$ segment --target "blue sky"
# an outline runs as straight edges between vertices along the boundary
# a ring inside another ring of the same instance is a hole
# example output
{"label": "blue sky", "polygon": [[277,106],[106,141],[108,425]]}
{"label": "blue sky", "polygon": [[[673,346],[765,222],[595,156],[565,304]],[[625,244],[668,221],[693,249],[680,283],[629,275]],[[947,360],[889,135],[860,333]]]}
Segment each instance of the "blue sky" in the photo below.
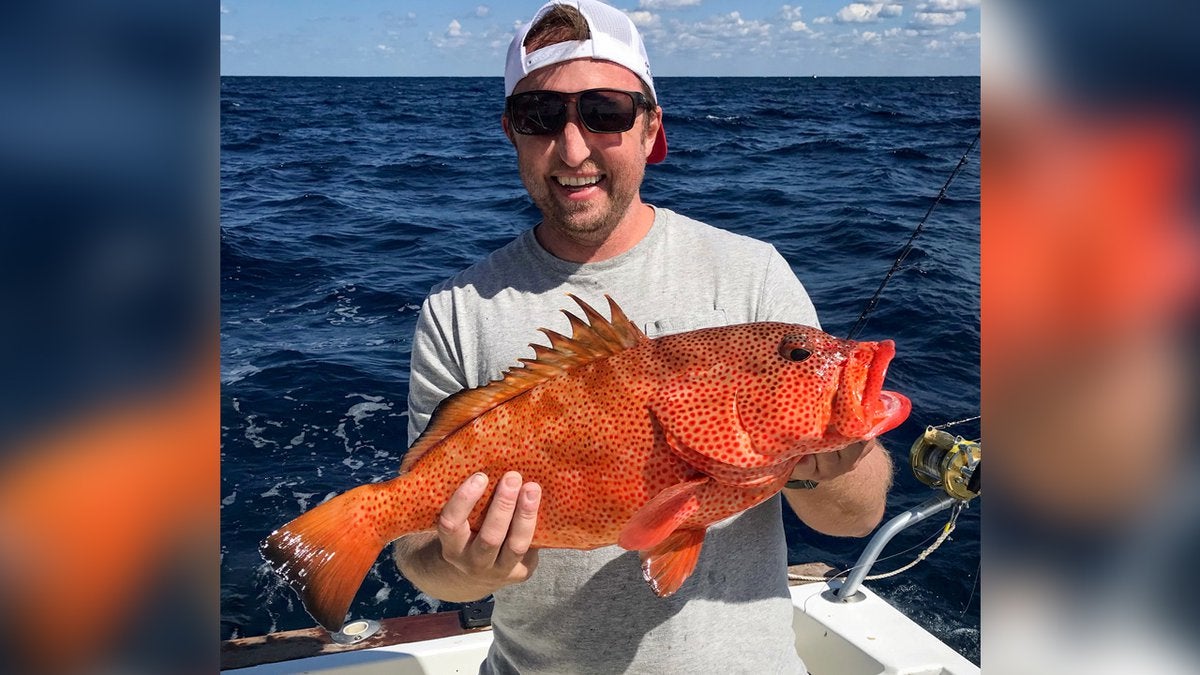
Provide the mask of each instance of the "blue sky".
{"label": "blue sky", "polygon": [[[806,75],[980,75],[980,0],[897,0],[875,3],[816,0],[793,4],[748,0],[610,0],[632,18],[642,32],[656,76]],[[435,2],[360,0],[221,0],[221,73],[227,75],[364,76],[502,76],[505,51],[517,26],[531,18],[542,0],[442,0]]]}

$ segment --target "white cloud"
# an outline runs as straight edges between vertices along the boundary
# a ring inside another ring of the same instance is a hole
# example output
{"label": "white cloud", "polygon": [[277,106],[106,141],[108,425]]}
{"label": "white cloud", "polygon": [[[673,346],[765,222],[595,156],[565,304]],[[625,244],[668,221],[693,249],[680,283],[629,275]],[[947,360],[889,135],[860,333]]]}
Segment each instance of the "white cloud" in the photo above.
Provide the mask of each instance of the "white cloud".
{"label": "white cloud", "polygon": [[451,21],[445,33],[447,37],[463,37],[462,26],[456,19]]}
{"label": "white cloud", "polygon": [[829,24],[833,22],[833,18],[828,16],[817,17],[817,18],[813,20],[813,23],[819,25]]}
{"label": "white cloud", "polygon": [[913,16],[915,21],[919,24],[930,26],[938,26],[942,27],[955,25],[967,19],[965,11],[956,11],[954,12],[916,12]]}
{"label": "white cloud", "polygon": [[490,7],[486,5],[480,5],[475,8],[474,12],[476,17],[482,18],[488,16],[490,13]]}
{"label": "white cloud", "polygon": [[915,37],[919,35],[919,31],[909,28],[892,27],[883,32],[883,36],[890,38],[903,36],[904,37]]}
{"label": "white cloud", "polygon": [[677,9],[683,7],[696,6],[700,5],[702,0],[639,0],[639,8],[645,10]]}
{"label": "white cloud", "polygon": [[729,29],[732,34],[740,36],[765,36],[769,34],[771,29],[770,23],[765,21],[751,20],[747,21],[741,17],[740,12],[734,11],[722,17],[717,17],[715,21],[710,23],[710,25],[720,26],[722,25]]}
{"label": "white cloud", "polygon": [[795,7],[786,4],[782,6],[780,13],[782,18],[787,21],[794,21],[802,19],[802,7]]}
{"label": "white cloud", "polygon": [[394,48],[383,44],[377,44],[376,49],[382,52],[387,53],[394,52]]}
{"label": "white cloud", "polygon": [[661,24],[660,16],[648,11],[626,11],[625,13],[635,25],[640,28],[646,28],[655,27]]}
{"label": "white cloud", "polygon": [[981,38],[981,32],[968,33],[959,31],[954,33],[951,38],[955,43],[978,42]]}
{"label": "white cloud", "polygon": [[740,54],[758,52],[764,44],[768,43],[773,30],[773,20],[749,20],[742,17],[740,12],[735,11],[725,14],[717,15],[695,23],[672,22],[670,38],[657,42],[659,48],[669,53],[695,54],[697,58],[727,58]]}
{"label": "white cloud", "polygon": [[866,44],[878,44],[882,41],[879,33],[871,31],[866,31],[857,35],[860,41]]}
{"label": "white cloud", "polygon": [[780,17],[783,22],[787,23],[793,32],[812,33],[811,29],[807,25],[802,19],[802,8],[798,6],[793,6],[784,4],[780,11]]}
{"label": "white cloud", "polygon": [[918,11],[951,12],[975,8],[980,6],[980,0],[927,0],[915,6]]}
{"label": "white cloud", "polygon": [[235,41],[235,36],[230,34],[220,34],[220,40],[222,43]]}
{"label": "white cloud", "polygon": [[839,10],[836,14],[837,20],[842,23],[865,23],[878,21],[880,17],[893,17],[900,16],[903,10],[903,6],[895,3],[852,3]]}

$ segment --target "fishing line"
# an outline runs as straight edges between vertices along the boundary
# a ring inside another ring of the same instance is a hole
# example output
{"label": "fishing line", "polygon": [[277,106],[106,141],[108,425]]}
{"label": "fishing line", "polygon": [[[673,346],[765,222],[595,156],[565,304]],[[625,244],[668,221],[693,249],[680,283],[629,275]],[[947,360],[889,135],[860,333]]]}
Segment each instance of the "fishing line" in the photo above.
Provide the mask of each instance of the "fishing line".
{"label": "fishing line", "polygon": [[865,326],[867,318],[874,310],[883,291],[890,279],[898,270],[913,248],[913,243],[922,231],[927,220],[934,209],[945,197],[949,186],[966,163],[968,157],[979,141],[981,132],[977,131],[977,134],[942,187],[935,199],[931,204],[895,260],[891,268],[886,274],[877,290],[870,299],[846,339],[854,339]]}
{"label": "fishing line", "polygon": [[[873,562],[876,564],[905,555],[925,545],[933,539],[934,543],[921,552],[914,560],[899,569],[865,577],[863,581],[870,581],[882,579],[897,575],[910,569],[923,560],[943,543],[955,529],[958,514],[962,509],[963,504],[959,504],[952,512],[950,518],[940,532],[928,535],[921,541],[902,550],[889,555],[880,557]],[[852,565],[837,572],[831,576],[816,576],[802,575],[789,572],[788,579],[794,581],[829,581],[849,574],[859,567]]]}
{"label": "fishing line", "polygon": [[981,415],[975,415],[975,416],[954,421],[943,423],[943,424],[934,426],[935,429],[943,429],[974,421],[981,419]]}
{"label": "fishing line", "polygon": [[[981,419],[981,415],[975,415],[975,416],[945,423],[940,425],[936,425],[931,428],[940,430],[963,424],[970,422],[976,421]],[[982,438],[973,439],[975,443],[981,443]]]}
{"label": "fishing line", "polygon": [[971,590],[963,610],[960,614],[960,619],[962,619],[970,608],[971,602],[974,599],[978,585],[981,568],[981,563],[979,563],[975,574],[973,576],[973,582]]}

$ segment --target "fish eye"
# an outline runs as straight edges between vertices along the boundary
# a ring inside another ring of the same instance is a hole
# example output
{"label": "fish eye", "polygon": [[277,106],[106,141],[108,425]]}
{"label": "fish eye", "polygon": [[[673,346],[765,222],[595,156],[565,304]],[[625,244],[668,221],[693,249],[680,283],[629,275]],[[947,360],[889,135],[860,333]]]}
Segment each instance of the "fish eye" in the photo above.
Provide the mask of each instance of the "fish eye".
{"label": "fish eye", "polygon": [[782,357],[793,362],[800,362],[804,361],[810,357],[813,352],[797,344],[795,340],[785,340],[780,346],[779,352]]}

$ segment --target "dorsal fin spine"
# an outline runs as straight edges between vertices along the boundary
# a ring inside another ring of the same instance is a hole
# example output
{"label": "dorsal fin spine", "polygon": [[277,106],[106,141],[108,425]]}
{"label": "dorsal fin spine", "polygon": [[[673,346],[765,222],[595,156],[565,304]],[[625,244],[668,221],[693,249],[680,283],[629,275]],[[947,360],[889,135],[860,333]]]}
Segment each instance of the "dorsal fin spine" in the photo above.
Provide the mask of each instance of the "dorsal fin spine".
{"label": "dorsal fin spine", "polygon": [[643,332],[627,318],[623,311],[610,295],[604,295],[610,307],[611,324],[618,332],[622,338],[622,343],[628,348],[648,339]]}
{"label": "dorsal fin spine", "polygon": [[573,295],[571,295],[572,299],[581,307],[590,325],[591,330],[602,338],[606,343],[624,346],[624,341],[612,323],[601,315],[589,305]]}

